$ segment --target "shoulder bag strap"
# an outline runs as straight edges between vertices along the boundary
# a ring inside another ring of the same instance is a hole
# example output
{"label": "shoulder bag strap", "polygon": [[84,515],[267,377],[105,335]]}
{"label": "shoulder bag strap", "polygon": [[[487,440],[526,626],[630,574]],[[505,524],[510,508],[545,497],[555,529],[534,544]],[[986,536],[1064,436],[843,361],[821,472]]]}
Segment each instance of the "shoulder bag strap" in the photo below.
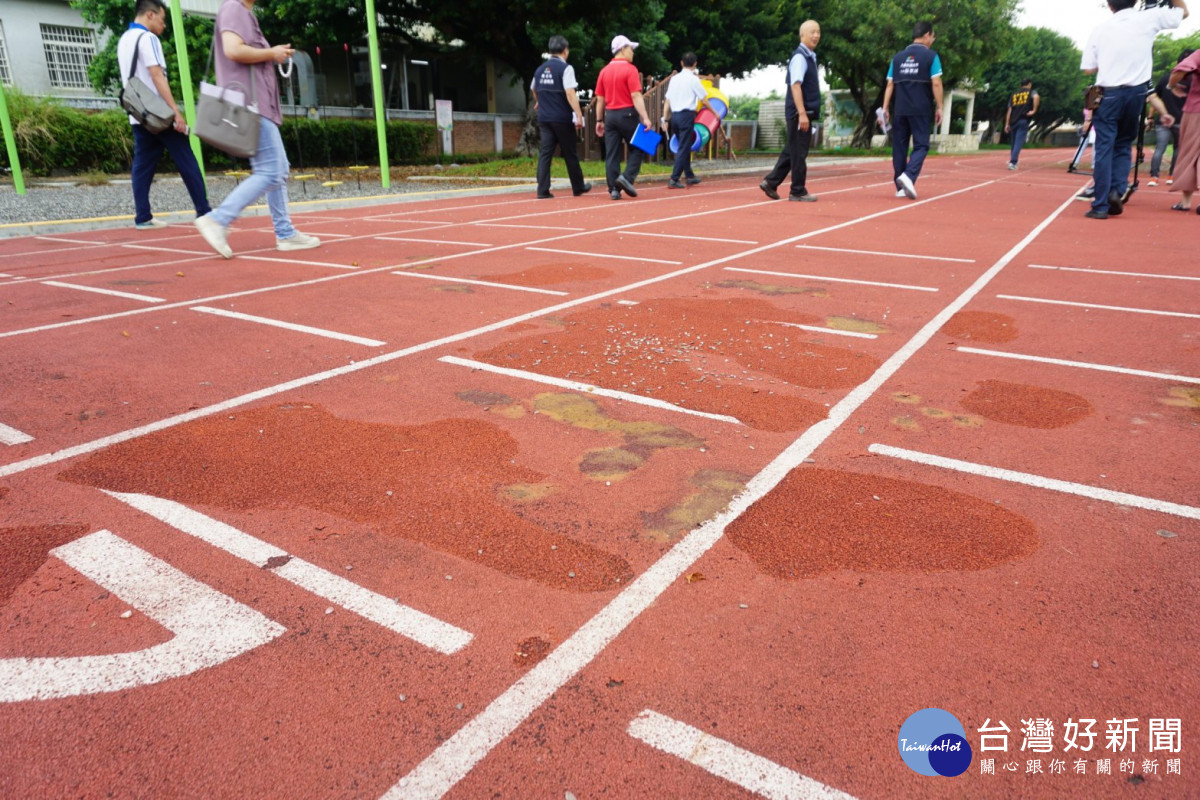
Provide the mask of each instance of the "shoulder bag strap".
{"label": "shoulder bag strap", "polygon": [[134,54],[129,73],[125,80],[126,83],[135,75],[140,53],[140,42],[146,33],[144,30],[138,37],[135,43]]}

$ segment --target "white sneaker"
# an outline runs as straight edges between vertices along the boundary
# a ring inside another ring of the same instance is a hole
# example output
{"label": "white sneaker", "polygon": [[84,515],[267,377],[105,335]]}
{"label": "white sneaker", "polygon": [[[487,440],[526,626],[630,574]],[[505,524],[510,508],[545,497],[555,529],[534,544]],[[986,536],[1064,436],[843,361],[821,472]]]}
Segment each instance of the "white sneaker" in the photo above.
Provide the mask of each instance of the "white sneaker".
{"label": "white sneaker", "polygon": [[285,239],[277,239],[277,250],[282,251],[295,251],[315,248],[320,245],[320,241],[317,237],[296,231],[292,236]]}
{"label": "white sneaker", "polygon": [[1150,187],[1156,187],[1158,184],[1158,180],[1155,178],[1150,178],[1147,184]]}
{"label": "white sneaker", "polygon": [[1018,167],[1016,162],[1009,162],[1008,167],[1009,170],[1016,170]]}
{"label": "white sneaker", "polygon": [[212,218],[210,213],[194,220],[194,225],[208,244],[222,257],[228,259],[232,258],[232,251],[227,242],[227,230]]}
{"label": "white sneaker", "polygon": [[906,193],[902,190],[898,190],[895,195],[896,198],[905,198],[907,197]]}
{"label": "white sneaker", "polygon": [[896,184],[906,197],[910,199],[917,199],[917,193],[914,185],[911,179],[906,173],[902,173],[896,180]]}
{"label": "white sneaker", "polygon": [[151,230],[164,228],[168,226],[167,222],[152,218],[145,222],[135,223],[135,228],[138,230]]}

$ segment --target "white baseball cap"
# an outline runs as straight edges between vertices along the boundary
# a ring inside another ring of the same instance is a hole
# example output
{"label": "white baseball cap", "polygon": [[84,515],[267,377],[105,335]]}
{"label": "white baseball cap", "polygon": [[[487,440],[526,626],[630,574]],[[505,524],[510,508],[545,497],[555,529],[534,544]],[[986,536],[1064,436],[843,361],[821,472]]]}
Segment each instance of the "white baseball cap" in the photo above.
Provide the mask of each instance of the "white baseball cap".
{"label": "white baseball cap", "polygon": [[611,41],[611,49],[613,54],[617,53],[625,47],[628,46],[635,49],[639,46],[638,42],[632,41],[627,37],[623,35],[618,35]]}

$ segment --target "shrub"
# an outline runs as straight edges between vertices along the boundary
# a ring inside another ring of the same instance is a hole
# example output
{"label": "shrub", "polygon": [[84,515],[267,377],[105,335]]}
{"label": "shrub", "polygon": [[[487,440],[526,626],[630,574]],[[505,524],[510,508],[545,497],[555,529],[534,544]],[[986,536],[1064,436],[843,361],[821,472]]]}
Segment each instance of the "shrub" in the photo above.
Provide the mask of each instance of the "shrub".
{"label": "shrub", "polygon": [[[73,174],[93,170],[112,172],[127,170],[132,159],[132,137],[126,117],[119,109],[96,113],[81,111],[64,106],[52,100],[32,97],[11,89],[11,95],[6,94],[19,155],[23,168],[36,175],[45,176],[59,170]],[[7,166],[7,151],[0,151],[0,162]]]}

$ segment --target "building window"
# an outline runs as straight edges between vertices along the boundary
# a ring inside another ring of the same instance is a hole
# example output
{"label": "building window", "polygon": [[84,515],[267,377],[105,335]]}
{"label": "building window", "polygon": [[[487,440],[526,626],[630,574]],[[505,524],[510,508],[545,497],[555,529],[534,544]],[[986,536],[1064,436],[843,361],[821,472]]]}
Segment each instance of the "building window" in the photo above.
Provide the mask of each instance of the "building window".
{"label": "building window", "polygon": [[13,81],[9,63],[6,44],[4,36],[2,23],[0,23],[0,84],[8,85],[12,85]]}
{"label": "building window", "polygon": [[41,24],[41,32],[51,86],[59,88],[84,89],[91,89],[87,73],[88,66],[95,54],[95,45],[93,33],[90,29]]}

